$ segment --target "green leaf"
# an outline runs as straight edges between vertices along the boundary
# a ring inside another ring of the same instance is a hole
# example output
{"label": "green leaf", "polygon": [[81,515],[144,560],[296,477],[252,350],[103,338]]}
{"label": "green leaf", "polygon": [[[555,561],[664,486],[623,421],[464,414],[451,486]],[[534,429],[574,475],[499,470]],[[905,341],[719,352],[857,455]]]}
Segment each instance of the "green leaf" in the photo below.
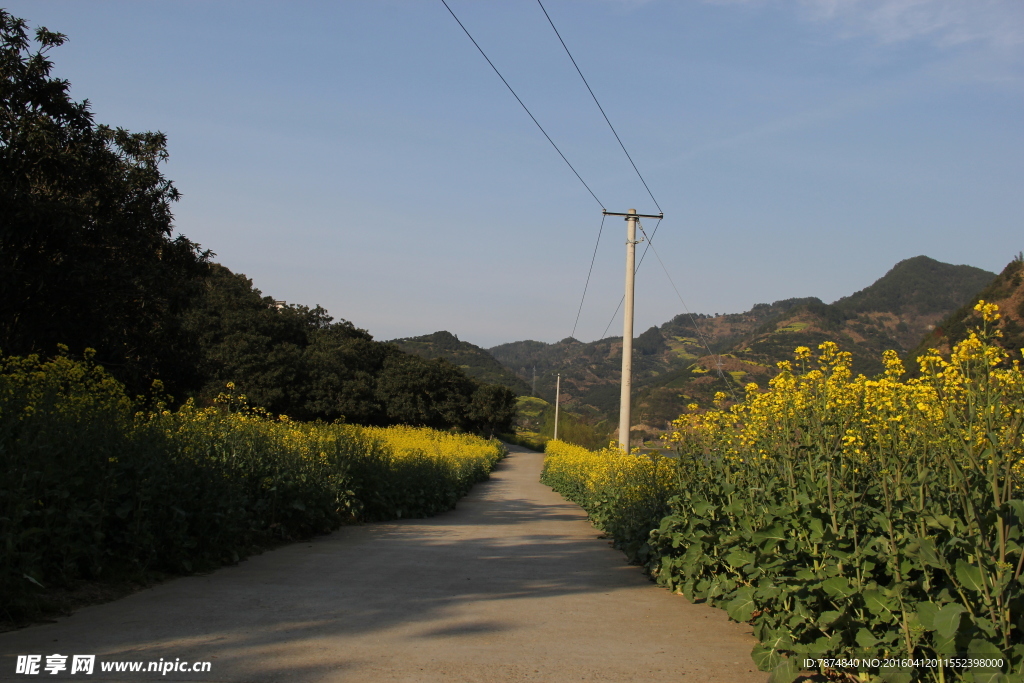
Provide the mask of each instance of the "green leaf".
{"label": "green leaf", "polygon": [[932,638],[932,648],[939,654],[952,656],[959,652],[959,648],[957,647],[955,635],[949,636],[943,636],[936,631]]}
{"label": "green leaf", "polygon": [[821,519],[817,518],[812,518],[808,526],[812,532],[811,537],[813,539],[820,539],[824,534],[824,527]]}
{"label": "green leaf", "polygon": [[704,516],[711,510],[715,507],[709,502],[705,501],[698,501],[693,504],[692,508],[695,515],[700,516]]}
{"label": "green leaf", "polygon": [[880,673],[881,680],[885,683],[912,683],[913,679],[913,670],[892,667],[882,668]]}
{"label": "green leaf", "polygon": [[796,659],[792,658],[784,658],[777,666],[773,668],[768,683],[792,683],[800,677],[800,668]]}
{"label": "green leaf", "polygon": [[755,558],[753,554],[737,548],[732,550],[725,558],[725,561],[731,566],[735,568],[740,568],[745,566],[754,562]]}
{"label": "green leaf", "polygon": [[894,605],[878,590],[866,590],[862,594],[865,604],[871,613],[877,616],[891,616]]}
{"label": "green leaf", "polygon": [[944,638],[950,638],[959,630],[961,616],[966,610],[963,606],[958,603],[950,603],[945,605],[934,613],[932,623],[938,634]]}
{"label": "green leaf", "polygon": [[955,523],[953,519],[947,515],[943,514],[937,514],[937,515],[925,517],[925,523],[929,526],[935,528],[946,529],[952,532],[955,528]]}
{"label": "green leaf", "polygon": [[867,628],[862,628],[858,630],[856,637],[856,642],[864,648],[870,648],[880,642]]}
{"label": "green leaf", "polygon": [[[972,639],[969,644],[967,653],[970,658],[981,659],[1003,659],[1004,657],[1002,652],[996,645],[989,641],[978,639]],[[998,667],[977,667],[969,670],[973,672],[999,672]],[[977,680],[977,673],[974,674]]]}
{"label": "green leaf", "polygon": [[778,523],[769,528],[759,531],[752,534],[752,540],[766,550],[770,549],[786,538],[784,527]]}
{"label": "green leaf", "polygon": [[845,577],[834,577],[823,582],[821,586],[827,594],[835,598],[844,599],[855,593],[856,590]]}
{"label": "green leaf", "polygon": [[737,596],[727,604],[727,612],[732,619],[738,622],[748,622],[756,608],[756,604],[754,600],[754,588],[748,586],[738,589],[735,594]]}
{"label": "green leaf", "polygon": [[932,602],[917,602],[916,607],[919,621],[924,628],[930,631],[935,630],[934,620],[939,610],[939,606]]}
{"label": "green leaf", "polygon": [[937,550],[933,539],[925,537],[918,537],[907,549],[907,554],[920,560],[924,564],[939,568],[943,568],[945,565]]}
{"label": "green leaf", "polygon": [[760,670],[765,671],[773,670],[782,662],[782,656],[778,650],[788,649],[792,644],[788,634],[783,631],[771,633],[753,648],[751,655],[753,660]]}
{"label": "green leaf", "polygon": [[955,570],[956,577],[962,586],[970,590],[981,593],[984,589],[984,586],[981,569],[965,562],[963,559],[958,559],[956,563]]}
{"label": "green leaf", "polygon": [[837,611],[826,611],[821,613],[817,621],[818,626],[826,627],[838,620],[843,614],[843,612]]}
{"label": "green leaf", "polygon": [[1024,524],[1024,500],[1015,499],[1013,500],[1007,501],[1006,505],[1012,510],[1019,523]]}
{"label": "green leaf", "polygon": [[984,635],[990,639],[997,640],[999,630],[996,624],[990,619],[979,615],[975,615],[972,620],[975,627],[977,627]]}

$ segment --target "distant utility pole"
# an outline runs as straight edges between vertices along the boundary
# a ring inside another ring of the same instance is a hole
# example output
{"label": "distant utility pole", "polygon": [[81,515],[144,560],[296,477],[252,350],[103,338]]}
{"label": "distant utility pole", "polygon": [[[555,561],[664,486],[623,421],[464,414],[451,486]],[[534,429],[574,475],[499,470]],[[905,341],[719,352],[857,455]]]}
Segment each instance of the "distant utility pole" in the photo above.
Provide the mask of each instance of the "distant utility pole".
{"label": "distant utility pole", "polygon": [[629,209],[627,213],[617,213],[602,211],[605,216],[624,216],[627,223],[625,289],[623,329],[623,350],[621,380],[619,434],[619,446],[628,453],[630,443],[632,363],[635,263],[635,246],[640,240],[636,240],[636,226],[639,218],[663,219],[663,213],[658,215],[645,215],[637,214],[635,209]]}
{"label": "distant utility pole", "polygon": [[556,386],[555,409],[555,418],[553,439],[558,440],[559,413],[560,399],[560,373],[556,375]]}
{"label": "distant utility pole", "polygon": [[533,368],[532,383],[532,395],[536,397],[536,367],[534,364]]}

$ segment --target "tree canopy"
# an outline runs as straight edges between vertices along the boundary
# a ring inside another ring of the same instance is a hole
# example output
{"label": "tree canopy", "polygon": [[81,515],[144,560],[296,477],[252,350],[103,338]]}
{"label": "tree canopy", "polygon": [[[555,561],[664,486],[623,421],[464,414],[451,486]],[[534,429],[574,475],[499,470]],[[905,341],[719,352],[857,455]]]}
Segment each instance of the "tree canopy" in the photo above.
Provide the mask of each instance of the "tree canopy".
{"label": "tree canopy", "polygon": [[373,340],[369,333],[344,320],[335,322],[323,308],[279,304],[264,295],[245,277],[210,261],[212,255],[173,230],[172,205],[181,195],[159,169],[168,156],[166,135],[158,132],[135,133],[95,123],[88,101],[73,101],[68,81],[53,77],[48,52],[66,42],[63,35],[40,27],[31,39],[26,22],[0,9],[0,354],[52,356],[63,344],[74,357],[88,354],[135,392],[142,392],[158,377],[178,399],[212,400],[230,381],[255,405],[299,419],[345,420],[366,424],[402,423],[485,432],[510,430],[516,413],[513,391],[476,382],[447,360],[427,360]]}
{"label": "tree canopy", "polygon": [[374,341],[369,333],[345,320],[334,321],[323,308],[283,304],[263,295],[247,277],[213,263],[210,277],[203,283],[204,293],[185,314],[183,328],[196,339],[200,350],[199,371],[204,380],[199,398],[213,398],[230,382],[254,404],[299,419],[347,420],[354,423],[383,425],[400,423],[483,432],[509,431],[515,416],[515,393],[505,387],[478,383],[446,359],[427,359],[404,352],[395,345]]}
{"label": "tree canopy", "polygon": [[97,351],[97,359],[135,390],[157,375],[177,386],[194,382],[194,348],[180,329],[180,314],[187,308],[206,269],[208,255],[184,236],[173,236],[171,205],[180,195],[158,168],[167,157],[165,136],[158,132],[135,133],[94,123],[88,101],[72,101],[68,81],[51,77],[52,64],[46,53],[65,42],[67,37],[40,27],[31,41],[25,22],[0,9],[0,350],[7,353],[53,353],[61,343],[79,355],[89,346]]}

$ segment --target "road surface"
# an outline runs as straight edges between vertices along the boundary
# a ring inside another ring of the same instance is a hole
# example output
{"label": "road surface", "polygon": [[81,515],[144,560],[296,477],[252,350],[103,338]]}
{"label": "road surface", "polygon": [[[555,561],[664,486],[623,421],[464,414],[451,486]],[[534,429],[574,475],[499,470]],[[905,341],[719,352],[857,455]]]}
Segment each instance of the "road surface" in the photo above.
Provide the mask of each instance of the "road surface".
{"label": "road surface", "polygon": [[[0,634],[0,680],[132,680],[260,682],[283,681],[420,682],[603,681],[764,683],[768,675],[757,671],[748,655],[755,642],[747,625],[729,622],[723,611],[683,599],[652,583],[588,523],[582,510],[538,482],[543,455],[512,446],[510,455],[452,511],[432,518],[346,527],[327,536],[281,548],[209,574],[176,579],[108,604],[85,608],[55,623]],[[145,672],[149,662],[168,662],[209,662],[209,671]],[[16,655],[42,655],[38,675],[16,675]],[[70,673],[73,655],[96,655],[93,674]],[[143,662],[143,673],[104,673],[100,666],[116,662]],[[67,655],[65,671],[46,673],[47,655]]]}

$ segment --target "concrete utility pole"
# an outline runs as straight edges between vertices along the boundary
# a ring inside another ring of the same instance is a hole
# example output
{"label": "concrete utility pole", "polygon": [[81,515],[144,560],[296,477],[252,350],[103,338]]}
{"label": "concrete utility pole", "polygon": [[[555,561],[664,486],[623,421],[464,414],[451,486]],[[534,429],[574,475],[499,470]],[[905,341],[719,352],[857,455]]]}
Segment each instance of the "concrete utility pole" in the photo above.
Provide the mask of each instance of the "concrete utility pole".
{"label": "concrete utility pole", "polygon": [[621,385],[620,400],[619,446],[628,453],[630,445],[632,361],[634,302],[635,258],[635,246],[640,240],[636,240],[636,226],[639,218],[661,219],[664,215],[645,215],[637,214],[635,209],[629,209],[628,213],[615,213],[603,211],[604,215],[617,216],[624,216],[627,224],[625,290],[624,307]]}
{"label": "concrete utility pole", "polygon": [[558,440],[559,413],[560,395],[560,373],[556,375],[556,386],[555,409],[555,418],[553,439]]}

